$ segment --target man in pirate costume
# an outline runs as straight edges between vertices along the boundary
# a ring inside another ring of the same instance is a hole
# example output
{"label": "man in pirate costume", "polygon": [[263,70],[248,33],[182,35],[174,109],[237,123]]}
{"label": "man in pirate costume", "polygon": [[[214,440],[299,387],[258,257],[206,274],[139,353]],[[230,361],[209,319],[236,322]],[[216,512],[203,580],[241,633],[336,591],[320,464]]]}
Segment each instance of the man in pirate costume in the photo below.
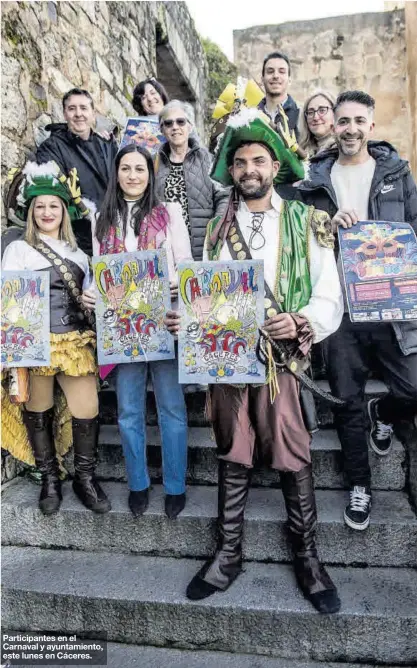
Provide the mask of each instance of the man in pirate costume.
{"label": "man in pirate costume", "polygon": [[24,169],[18,197],[18,215],[27,221],[24,239],[14,241],[6,248],[2,263],[3,270],[26,270],[50,272],[50,334],[51,362],[49,367],[34,367],[29,369],[29,398],[24,405],[10,403],[6,378],[2,386],[2,446],[18,459],[30,465],[36,464],[42,476],[42,487],[39,502],[40,509],[46,516],[57,512],[62,499],[58,457],[64,455],[72,443],[74,447],[74,492],[86,507],[97,513],[109,512],[111,505],[94,476],[98,433],[98,405],[95,354],[95,335],[92,317],[82,303],[81,293],[90,283],[88,256],[77,246],[71,226],[71,218],[85,216],[89,213],[81,201],[76,170],[66,177],[54,161],[41,165],[29,162]]}
{"label": "man in pirate costume", "polygon": [[[287,512],[297,580],[304,594],[319,612],[338,612],[340,603],[335,586],[318,558],[315,544],[316,512],[310,452],[311,437],[305,425],[300,400],[300,386],[290,367],[297,373],[308,366],[308,354],[313,341],[320,341],[336,330],[340,323],[343,310],[341,290],[332,250],[334,241],[327,214],[297,202],[283,202],[273,188],[274,181],[294,181],[302,177],[303,166],[271,127],[261,112],[255,109],[243,109],[230,117],[212,171],[212,177],[224,185],[233,185],[227,212],[208,223],[204,259],[227,261],[253,258],[264,260],[265,292],[265,322],[262,328],[262,346],[268,356],[278,344],[284,344],[291,352],[287,365],[282,365],[280,373],[274,374],[272,362],[268,374],[270,382],[261,386],[211,385],[210,411],[218,449],[219,465],[218,519],[219,535],[217,553],[199,571],[187,588],[187,598],[198,600],[227,589],[242,570],[242,541],[244,513],[254,459],[279,470]],[[179,330],[179,317],[170,311],[165,322],[173,334]]]}

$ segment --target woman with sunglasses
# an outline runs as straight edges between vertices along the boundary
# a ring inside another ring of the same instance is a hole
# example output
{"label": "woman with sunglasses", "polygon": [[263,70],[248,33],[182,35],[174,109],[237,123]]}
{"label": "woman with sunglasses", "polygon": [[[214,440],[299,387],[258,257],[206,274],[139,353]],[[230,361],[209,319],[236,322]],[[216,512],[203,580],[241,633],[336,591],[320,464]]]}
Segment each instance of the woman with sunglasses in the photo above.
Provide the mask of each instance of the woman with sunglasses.
{"label": "woman with sunglasses", "polygon": [[161,130],[168,141],[160,147],[155,166],[156,174],[156,190],[159,198],[167,202],[176,202],[180,203],[190,238],[193,260],[202,260],[203,248],[207,224],[210,219],[224,212],[230,191],[213,181],[209,176],[212,163],[212,157],[207,149],[201,146],[193,136],[194,114],[190,104],[177,100],[172,100],[162,110],[159,116]]}
{"label": "woman with sunglasses", "polygon": [[[182,389],[178,382],[178,368],[177,359],[168,360],[118,364],[115,370],[115,377],[118,411],[118,422],[126,465],[129,490],[128,504],[133,515],[138,518],[147,510],[150,484],[146,455],[146,395],[148,370],[151,376],[157,408],[162,445],[163,480],[165,492],[165,512],[170,519],[174,519],[184,508],[186,499],[185,486],[187,459],[187,413]],[[94,256],[162,248],[166,249],[171,287],[171,296],[174,301],[178,293],[177,266],[180,261],[192,259],[189,239],[179,203],[162,204],[155,195],[155,180],[152,156],[143,148],[132,143],[119,151],[97,222],[93,230],[93,242]],[[89,308],[95,308],[95,289],[84,291],[84,304]]]}
{"label": "woman with sunglasses", "polygon": [[301,119],[300,146],[310,158],[334,145],[333,130],[334,117],[333,110],[335,99],[331,93],[321,90],[314,93],[308,97],[304,104]]}

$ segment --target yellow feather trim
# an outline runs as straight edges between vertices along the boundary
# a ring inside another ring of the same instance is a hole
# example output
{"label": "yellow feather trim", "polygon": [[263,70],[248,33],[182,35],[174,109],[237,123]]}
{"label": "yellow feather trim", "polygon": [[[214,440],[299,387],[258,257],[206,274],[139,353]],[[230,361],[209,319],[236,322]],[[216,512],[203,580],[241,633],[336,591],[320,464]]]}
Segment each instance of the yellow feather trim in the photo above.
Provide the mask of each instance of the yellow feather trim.
{"label": "yellow feather trim", "polygon": [[[2,411],[1,428],[2,448],[6,450],[15,458],[29,465],[34,466],[35,462],[33,454],[28,437],[26,428],[23,422],[23,405],[11,403],[7,389],[2,384],[1,389],[1,403]],[[67,406],[64,394],[59,386],[57,386],[55,395],[53,428],[56,451],[59,460],[67,453],[72,444],[72,428],[71,415]]]}

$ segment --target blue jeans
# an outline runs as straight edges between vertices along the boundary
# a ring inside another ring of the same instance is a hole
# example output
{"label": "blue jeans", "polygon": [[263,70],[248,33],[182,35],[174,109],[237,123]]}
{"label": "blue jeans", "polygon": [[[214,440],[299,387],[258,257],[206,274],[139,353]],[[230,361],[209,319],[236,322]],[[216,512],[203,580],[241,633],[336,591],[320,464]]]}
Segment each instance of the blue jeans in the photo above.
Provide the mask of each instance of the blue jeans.
{"label": "blue jeans", "polygon": [[146,453],[146,397],[148,368],[151,374],[156,402],[162,446],[162,462],[164,489],[167,494],[178,495],[184,493],[187,462],[187,412],[182,387],[178,382],[178,364],[176,359],[169,360],[123,364],[118,364],[116,371],[116,388],[118,404],[118,422],[126,465],[129,490],[140,491],[150,487]]}

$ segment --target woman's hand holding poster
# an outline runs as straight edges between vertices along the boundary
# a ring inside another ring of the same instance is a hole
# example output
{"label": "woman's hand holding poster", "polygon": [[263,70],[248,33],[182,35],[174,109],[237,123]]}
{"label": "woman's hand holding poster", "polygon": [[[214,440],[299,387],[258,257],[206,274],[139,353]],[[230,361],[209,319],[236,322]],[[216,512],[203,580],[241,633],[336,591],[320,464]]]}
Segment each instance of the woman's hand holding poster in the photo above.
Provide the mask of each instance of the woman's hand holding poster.
{"label": "woman's hand holding poster", "polygon": [[93,258],[93,267],[97,296],[96,312],[98,361],[102,365],[169,359],[175,358],[173,337],[166,329],[164,323],[165,312],[171,308],[168,269],[165,250],[148,250],[99,256]]}

